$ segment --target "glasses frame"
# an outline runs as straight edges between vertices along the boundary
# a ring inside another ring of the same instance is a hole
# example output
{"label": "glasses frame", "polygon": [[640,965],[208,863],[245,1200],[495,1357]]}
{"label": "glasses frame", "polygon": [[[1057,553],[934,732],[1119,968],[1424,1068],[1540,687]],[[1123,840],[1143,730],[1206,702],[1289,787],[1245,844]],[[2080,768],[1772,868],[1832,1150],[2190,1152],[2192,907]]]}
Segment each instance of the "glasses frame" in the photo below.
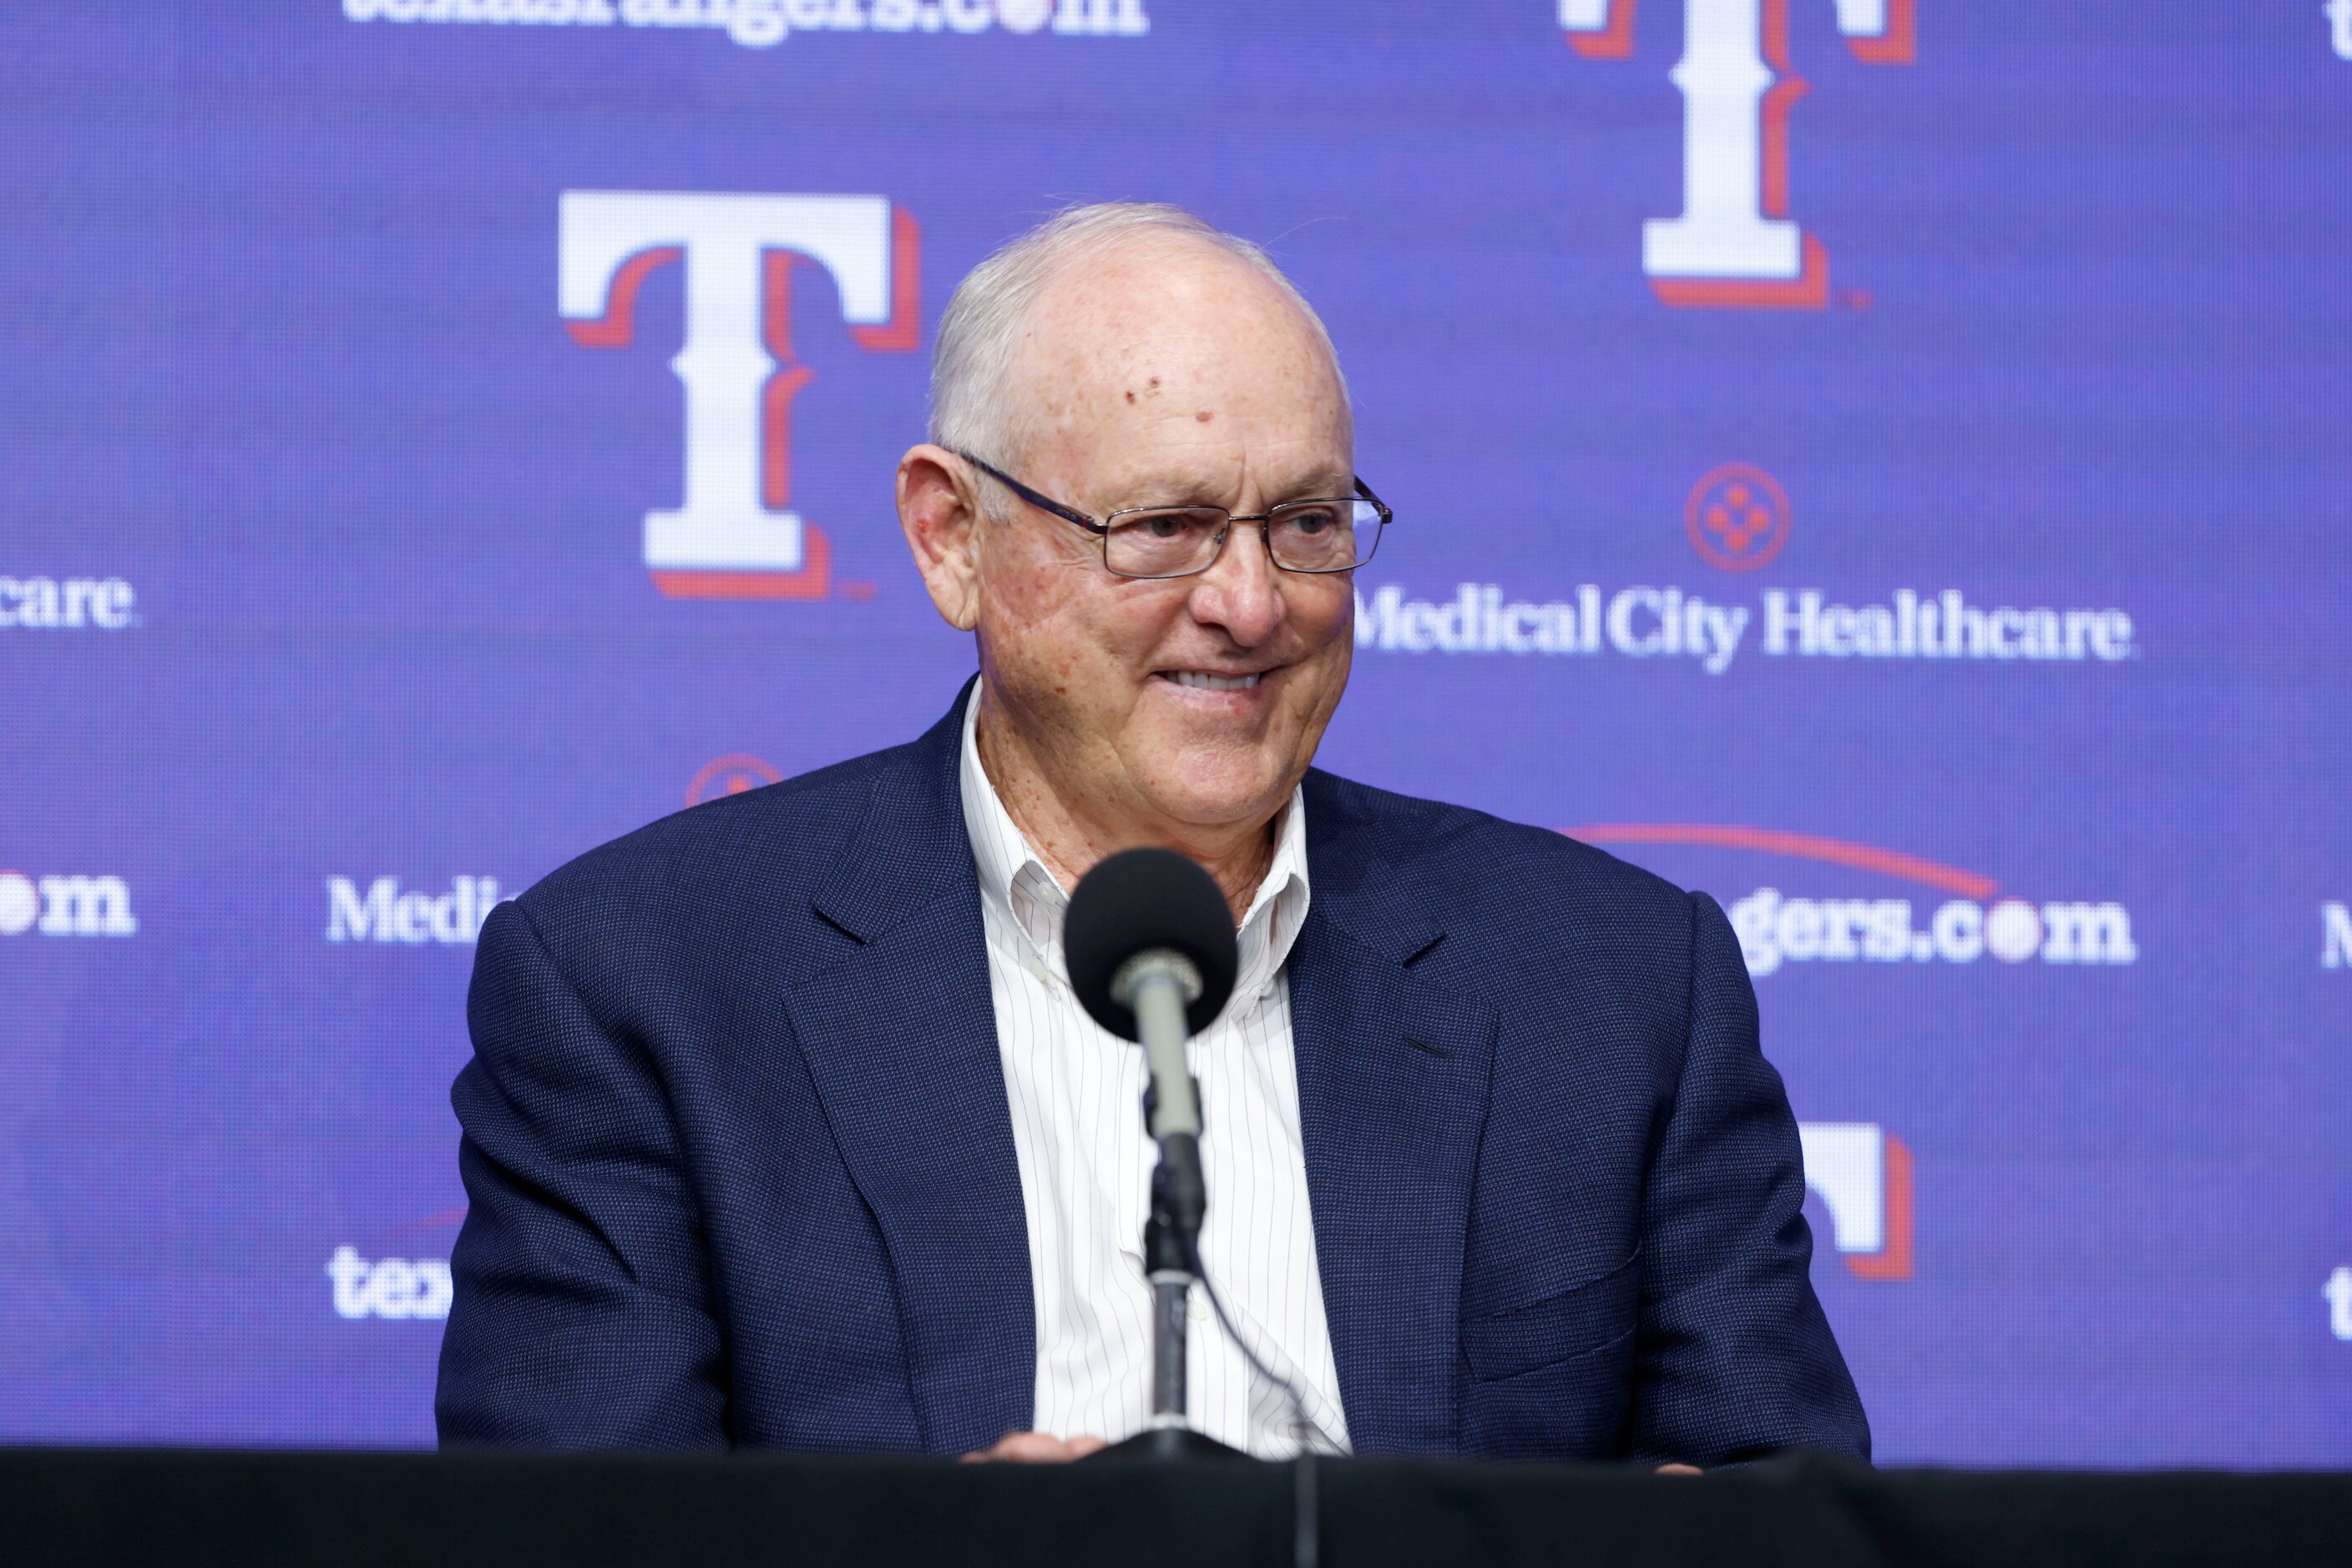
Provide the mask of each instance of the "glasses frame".
{"label": "glasses frame", "polygon": [[[1354,479],[1354,497],[1316,497],[1283,503],[1261,514],[1234,514],[1219,507],[1163,505],[1123,508],[1100,520],[1050,498],[975,456],[952,448],[944,448],[1003,485],[1026,503],[1096,535],[1106,570],[1115,576],[1136,581],[1167,581],[1206,573],[1221,559],[1235,522],[1256,522],[1268,562],[1280,570],[1304,575],[1337,574],[1355,570],[1370,562],[1393,512],[1359,476]],[[1224,512],[1226,522],[1217,532],[1214,548],[1202,564],[1180,574],[1129,574],[1109,566],[1107,543],[1113,526],[1123,516],[1171,510],[1213,510]],[[1293,507],[1342,503],[1352,504],[1358,499],[1373,505],[1380,520],[1372,537],[1372,548],[1347,567],[1310,568],[1289,567],[1276,558],[1271,546],[1271,523],[1275,514]]]}

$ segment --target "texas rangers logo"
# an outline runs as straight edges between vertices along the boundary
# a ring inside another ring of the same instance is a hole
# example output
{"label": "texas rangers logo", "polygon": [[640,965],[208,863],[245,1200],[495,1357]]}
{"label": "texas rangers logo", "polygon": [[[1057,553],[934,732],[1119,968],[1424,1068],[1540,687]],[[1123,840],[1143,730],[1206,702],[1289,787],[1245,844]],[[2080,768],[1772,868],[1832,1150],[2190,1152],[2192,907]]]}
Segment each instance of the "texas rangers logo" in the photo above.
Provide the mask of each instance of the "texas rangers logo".
{"label": "texas rangers logo", "polygon": [[1875,1281],[1905,1280],[1912,1278],[1914,1263],[1913,1157],[1904,1142],[1875,1123],[1805,1122],[1799,1126],[1806,1186],[1821,1198],[1831,1222],[1831,1244],[1854,1279]]}
{"label": "texas rangers logo", "polygon": [[[1822,244],[1790,216],[1789,112],[1810,85],[1791,71],[1787,45],[1788,0],[1685,0],[1685,53],[1670,76],[1684,99],[1684,209],[1680,216],[1645,224],[1643,263],[1658,297],[1672,306],[1820,309],[1827,300],[1828,257]],[[1836,24],[1856,58],[1869,64],[1907,64],[1915,54],[1914,0],[1835,0]],[[1633,52],[1636,0],[1558,0],[1559,22],[1571,46],[1586,58],[1622,59]]]}
{"label": "texas rangers logo", "polygon": [[635,293],[653,270],[679,260],[685,268],[685,341],[672,365],[685,390],[684,495],[677,508],[650,511],[644,518],[644,560],[657,591],[671,597],[822,599],[831,592],[830,552],[824,533],[791,507],[790,416],[793,402],[814,376],[791,352],[790,278],[795,261],[811,260],[832,275],[852,337],[870,353],[908,353],[919,340],[919,230],[913,217],[881,196],[576,191],[562,194],[560,211],[560,309],[573,340],[585,347],[616,347],[633,340]]}

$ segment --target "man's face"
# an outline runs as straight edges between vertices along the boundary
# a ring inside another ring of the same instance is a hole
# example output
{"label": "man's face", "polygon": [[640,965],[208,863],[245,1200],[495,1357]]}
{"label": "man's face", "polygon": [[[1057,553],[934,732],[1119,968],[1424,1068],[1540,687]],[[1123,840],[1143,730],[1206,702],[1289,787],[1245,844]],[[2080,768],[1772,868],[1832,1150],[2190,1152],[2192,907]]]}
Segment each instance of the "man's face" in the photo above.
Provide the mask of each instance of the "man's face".
{"label": "man's face", "polygon": [[[998,491],[1009,521],[982,524],[977,632],[989,691],[1068,807],[1112,826],[1147,832],[1260,824],[1278,810],[1307,766],[1347,681],[1352,649],[1352,577],[1293,574],[1273,566],[1256,524],[1235,523],[1215,564],[1201,575],[1158,581],[1116,578],[1105,569],[1099,538]],[[1055,283],[1032,317],[1013,380],[1031,437],[1018,454],[980,453],[1039,490],[1093,516],[1153,504],[1213,504],[1251,515],[1287,500],[1352,493],[1351,429],[1336,372],[1313,329],[1282,293],[1244,262],[1205,244],[1177,240],[1078,262]]]}

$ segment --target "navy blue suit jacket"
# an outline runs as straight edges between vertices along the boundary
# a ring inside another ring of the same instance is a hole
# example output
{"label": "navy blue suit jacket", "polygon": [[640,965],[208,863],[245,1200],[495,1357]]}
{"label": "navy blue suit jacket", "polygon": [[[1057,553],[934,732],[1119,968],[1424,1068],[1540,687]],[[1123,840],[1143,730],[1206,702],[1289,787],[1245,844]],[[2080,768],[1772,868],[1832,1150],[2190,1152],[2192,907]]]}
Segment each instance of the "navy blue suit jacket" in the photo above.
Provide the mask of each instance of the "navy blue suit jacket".
{"label": "navy blue suit jacket", "polygon": [[[958,797],[961,706],[916,742],[671,816],[575,860],[492,915],[481,936],[468,1010],[476,1055],[454,1087],[470,1209],[452,1258],[457,1290],[442,1352],[436,1413],[445,1442],[971,1451],[1032,1423],[1035,1331],[1022,1192],[995,1034],[977,879]],[[1867,1455],[1865,1417],[1813,1291],[1797,1133],[1779,1078],[1759,1054],[1754,997],[1733,935],[1717,905],[1561,836],[1315,773],[1305,780],[1312,905],[1288,964],[1307,1173],[1328,1318],[1349,1430],[1359,1451],[1723,1462],[1800,1444]]]}

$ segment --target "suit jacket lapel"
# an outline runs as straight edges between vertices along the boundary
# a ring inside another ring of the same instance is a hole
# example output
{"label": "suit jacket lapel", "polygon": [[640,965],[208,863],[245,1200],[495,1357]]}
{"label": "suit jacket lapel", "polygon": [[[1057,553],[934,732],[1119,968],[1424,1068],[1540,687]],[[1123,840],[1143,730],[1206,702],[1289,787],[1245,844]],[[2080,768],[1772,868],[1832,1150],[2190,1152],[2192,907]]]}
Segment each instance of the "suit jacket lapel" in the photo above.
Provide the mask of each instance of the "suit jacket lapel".
{"label": "suit jacket lapel", "polygon": [[867,817],[815,905],[821,916],[861,943],[845,962],[793,985],[786,1005],[848,1171],[879,1225],[894,1269],[919,1428],[932,1451],[970,1451],[1031,1424],[1035,1365],[1034,1319],[1024,1200],[996,1036],[977,881],[957,790],[962,702],[908,752],[906,765],[879,776]]}
{"label": "suit jacket lapel", "polygon": [[1427,983],[1410,965],[1444,938],[1410,887],[1396,879],[1328,783],[1311,774],[1307,816],[1312,904],[1288,966],[1304,1146],[1324,1301],[1350,1436],[1358,1451],[1453,1452],[1458,1446],[1457,1372],[1460,1303],[1471,1184],[1485,1118],[1497,1017],[1486,1003]]}

